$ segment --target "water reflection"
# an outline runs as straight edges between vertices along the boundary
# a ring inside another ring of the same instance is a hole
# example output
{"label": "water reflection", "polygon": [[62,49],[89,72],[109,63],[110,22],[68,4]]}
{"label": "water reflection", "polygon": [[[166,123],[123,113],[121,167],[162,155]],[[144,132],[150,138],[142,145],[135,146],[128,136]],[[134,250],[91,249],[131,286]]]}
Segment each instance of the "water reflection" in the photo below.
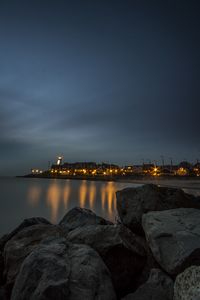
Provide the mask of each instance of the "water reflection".
{"label": "water reflection", "polygon": [[33,207],[37,205],[40,199],[41,192],[41,188],[37,185],[34,185],[29,188],[31,189],[28,189],[27,197],[28,201]]}
{"label": "water reflection", "polygon": [[87,182],[86,180],[82,180],[82,182],[79,188],[79,203],[80,207],[85,207],[86,198],[87,192]]}
{"label": "water reflection", "polygon": [[71,189],[70,181],[68,180],[67,179],[66,185],[64,187],[63,194],[63,198],[64,206],[65,210],[67,210],[69,202],[69,200]]}
{"label": "water reflection", "polygon": [[49,207],[50,218],[51,222],[56,223],[65,213],[67,211],[75,206],[85,207],[90,209],[94,211],[98,214],[102,216],[111,220],[114,220],[116,213],[116,201],[115,194],[118,189],[124,188],[126,184],[119,183],[113,182],[100,182],[81,180],[82,181],[64,180],[55,180],[57,179],[43,182],[43,190],[41,190],[41,182],[38,181],[36,184],[29,186],[28,193],[28,202],[33,206],[38,209],[42,207],[44,210],[44,206],[45,202],[48,209]]}
{"label": "water reflection", "polygon": [[[116,182],[107,182],[68,180],[47,179],[45,180],[39,179],[9,178],[0,180],[0,188],[2,201],[0,201],[0,234],[3,234],[13,229],[25,218],[36,216],[41,216],[49,220],[54,223],[57,223],[63,216],[69,210],[76,206],[80,206],[92,209],[96,214],[112,221],[114,221],[116,213],[116,204],[115,191],[128,187],[135,187],[139,184]],[[186,192],[200,197],[200,185],[198,181],[195,181],[195,183],[187,184],[188,188],[183,189]]]}
{"label": "water reflection", "polygon": [[113,182],[109,182],[102,186],[101,191],[101,199],[102,209],[107,211],[108,218],[113,219],[113,215],[116,208],[116,200],[115,196],[116,190],[116,184]]}
{"label": "water reflection", "polygon": [[89,192],[89,205],[90,209],[94,210],[94,207],[96,195],[96,187],[95,182],[91,181],[90,183]]}
{"label": "water reflection", "polygon": [[49,187],[47,191],[47,205],[50,207],[51,211],[51,221],[55,223],[57,220],[59,206],[61,198],[61,189],[59,185],[58,185],[56,181],[49,186]]}

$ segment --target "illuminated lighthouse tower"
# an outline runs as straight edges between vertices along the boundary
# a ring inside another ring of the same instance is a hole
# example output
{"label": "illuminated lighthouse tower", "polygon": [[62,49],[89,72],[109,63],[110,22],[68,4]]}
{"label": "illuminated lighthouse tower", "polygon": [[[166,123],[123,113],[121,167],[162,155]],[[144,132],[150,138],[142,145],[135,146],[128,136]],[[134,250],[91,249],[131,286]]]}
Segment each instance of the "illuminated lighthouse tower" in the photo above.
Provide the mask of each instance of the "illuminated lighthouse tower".
{"label": "illuminated lighthouse tower", "polygon": [[60,166],[62,163],[63,157],[62,156],[58,156],[57,159],[57,164],[56,162],[57,166]]}

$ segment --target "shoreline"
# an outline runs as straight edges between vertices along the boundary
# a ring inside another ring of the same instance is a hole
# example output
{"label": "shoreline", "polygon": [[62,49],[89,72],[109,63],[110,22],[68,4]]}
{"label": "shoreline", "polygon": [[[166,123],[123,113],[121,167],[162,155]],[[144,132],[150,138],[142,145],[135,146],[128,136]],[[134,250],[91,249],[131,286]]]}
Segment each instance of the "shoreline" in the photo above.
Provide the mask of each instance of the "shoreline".
{"label": "shoreline", "polygon": [[[121,182],[131,183],[138,184],[152,184],[159,185],[165,187],[177,188],[186,189],[193,189],[200,190],[200,180],[195,180],[191,178],[192,179],[185,179],[187,180],[181,179],[150,179],[138,180],[132,179],[134,180],[118,181]],[[197,185],[199,186],[194,186]]]}
{"label": "shoreline", "polygon": [[153,184],[162,186],[167,187],[177,188],[188,189],[193,189],[200,190],[200,178],[190,177],[184,178],[176,177],[171,178],[173,177],[162,178],[164,177],[156,178],[137,178],[139,179],[134,178],[126,177],[128,178],[114,177],[106,177],[106,178],[102,176],[96,177],[90,176],[92,177],[86,176],[58,176],[30,175],[26,175],[24,176],[15,176],[18,178],[28,178],[51,179],[72,180],[81,180],[94,181],[113,182],[139,184],[143,185],[144,184]]}

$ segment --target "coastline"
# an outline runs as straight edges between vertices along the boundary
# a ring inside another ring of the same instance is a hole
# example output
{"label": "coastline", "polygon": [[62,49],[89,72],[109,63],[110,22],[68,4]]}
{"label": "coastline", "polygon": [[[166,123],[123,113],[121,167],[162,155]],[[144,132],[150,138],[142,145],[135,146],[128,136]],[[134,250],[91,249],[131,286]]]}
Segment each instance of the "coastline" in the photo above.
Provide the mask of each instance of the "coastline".
{"label": "coastline", "polygon": [[167,187],[177,188],[192,189],[200,190],[200,178],[192,177],[181,178],[179,177],[162,177],[136,178],[128,177],[124,178],[115,176],[111,176],[107,177],[103,176],[70,176],[58,176],[46,175],[42,174],[44,175],[31,175],[17,176],[15,177],[22,178],[31,178],[48,179],[75,180],[99,181],[118,182],[126,183],[141,184],[141,185],[146,184],[153,184],[162,186]]}
{"label": "coastline", "polygon": [[191,179],[193,178],[187,179],[174,179],[170,178],[172,179],[149,179],[137,180],[133,179],[133,180],[130,179],[125,181],[121,180],[118,181],[121,182],[132,183],[137,184],[153,184],[165,187],[177,188],[192,189],[200,190],[200,180],[198,179]]}

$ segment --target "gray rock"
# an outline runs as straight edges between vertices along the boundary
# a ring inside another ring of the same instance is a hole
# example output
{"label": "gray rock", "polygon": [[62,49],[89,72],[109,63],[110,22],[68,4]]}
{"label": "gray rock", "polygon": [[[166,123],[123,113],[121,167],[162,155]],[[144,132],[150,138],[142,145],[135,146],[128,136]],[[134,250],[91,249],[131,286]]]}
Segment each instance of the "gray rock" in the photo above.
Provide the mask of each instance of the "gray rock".
{"label": "gray rock", "polygon": [[137,234],[144,234],[141,223],[142,215],[150,211],[160,211],[178,208],[196,208],[200,209],[200,201],[193,196],[185,193],[180,189],[171,188],[165,187],[160,187],[156,185],[151,184],[135,188],[127,188],[117,192],[116,194],[117,198],[117,208],[119,216],[123,224],[130,228],[134,232]]}
{"label": "gray rock", "polygon": [[40,217],[34,217],[32,218],[24,219],[22,223],[16,228],[11,232],[9,234],[5,234],[0,240],[0,251],[3,251],[5,245],[12,237],[25,228],[31,226],[38,224],[48,225],[52,224],[49,221],[44,218]]}
{"label": "gray rock", "polygon": [[88,225],[105,225],[112,224],[111,222],[106,220],[101,217],[97,216],[95,213],[88,209],[77,207],[76,207],[72,209],[63,217],[64,218],[60,221],[59,226],[60,224],[65,231],[66,232],[68,232],[77,228],[80,227]]}
{"label": "gray rock", "polygon": [[200,266],[192,266],[188,268],[182,273],[180,274],[176,277],[174,288],[174,300],[200,300]]}
{"label": "gray rock", "polygon": [[161,267],[168,273],[172,275],[176,275],[183,271],[186,268],[193,264],[200,265],[200,210],[189,208],[182,208],[178,209],[170,210],[159,212],[150,212],[144,215],[143,214],[142,222],[147,241],[150,247],[154,257]]}
{"label": "gray rock", "polygon": [[98,252],[107,266],[111,273],[114,286],[117,294],[121,296],[127,294],[127,290],[133,291],[137,286],[137,281],[138,277],[142,270],[146,261],[146,256],[145,243],[143,238],[139,237],[132,233],[129,229],[122,225],[91,225],[78,228],[70,232],[67,237],[68,241],[75,243],[82,244],[86,244],[90,246]]}
{"label": "gray rock", "polygon": [[38,245],[42,240],[48,237],[52,236],[56,238],[64,235],[61,230],[58,226],[51,225],[37,224],[39,225],[34,225],[27,227],[20,231],[11,238],[6,244],[4,248],[4,260],[5,264],[4,271],[4,276],[6,280],[7,285],[12,286],[21,266],[23,261]]}
{"label": "gray rock", "polygon": [[82,299],[93,300],[114,300],[116,299],[109,273],[107,268],[98,254],[94,250],[87,246],[83,245],[75,245],[67,243],[65,239],[53,239],[45,243],[45,241],[38,246],[24,261],[16,280],[12,293],[11,300],[53,300],[57,299],[62,300],[78,300]]}
{"label": "gray rock", "polygon": [[172,279],[159,269],[152,269],[148,280],[146,283],[139,287],[135,293],[130,294],[123,298],[123,300],[172,300],[173,298],[173,287],[174,285]]}

